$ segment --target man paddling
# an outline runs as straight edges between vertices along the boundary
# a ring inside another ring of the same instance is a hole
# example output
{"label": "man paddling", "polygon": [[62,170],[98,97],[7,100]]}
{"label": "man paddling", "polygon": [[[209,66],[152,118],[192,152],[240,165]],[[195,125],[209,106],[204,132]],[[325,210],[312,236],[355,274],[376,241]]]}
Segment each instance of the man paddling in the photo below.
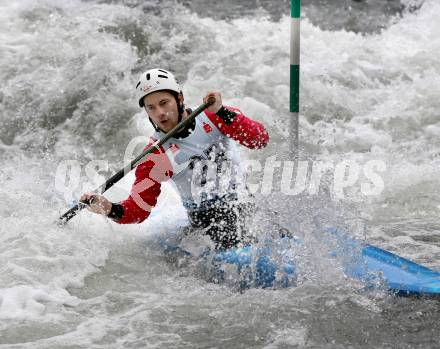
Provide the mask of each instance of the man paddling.
{"label": "man paddling", "polygon": [[[244,218],[248,213],[247,206],[240,198],[243,193],[240,178],[240,160],[236,142],[252,149],[259,149],[265,147],[269,140],[269,135],[262,124],[248,118],[236,108],[223,106],[221,94],[217,92],[209,92],[204,99],[205,104],[209,97],[215,97],[215,103],[211,105],[191,123],[185,127],[137,166],[135,173],[136,178],[128,198],[120,203],[112,203],[103,196],[90,193],[82,194],[81,201],[89,203],[88,209],[95,213],[105,215],[120,224],[139,223],[147,219],[161,192],[161,183],[170,179],[174,182],[193,227],[201,228],[214,242],[217,248],[229,248],[243,241]],[[140,107],[144,108],[156,132],[149,140],[148,148],[192,113],[190,109],[185,108],[183,93],[173,74],[163,69],[151,69],[141,75],[136,87]]]}

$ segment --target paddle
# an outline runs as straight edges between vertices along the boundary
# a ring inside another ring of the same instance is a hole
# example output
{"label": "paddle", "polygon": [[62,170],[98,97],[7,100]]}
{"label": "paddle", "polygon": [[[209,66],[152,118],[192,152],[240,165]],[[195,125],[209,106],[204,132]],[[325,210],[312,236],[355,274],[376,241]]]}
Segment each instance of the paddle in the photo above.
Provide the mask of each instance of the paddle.
{"label": "paddle", "polygon": [[[185,127],[190,123],[204,110],[211,105],[215,103],[215,97],[209,97],[207,102],[201,105],[190,114],[186,119],[182,121],[171,130],[161,139],[156,142],[149,148],[143,152],[123,168],[116,173],[93,192],[102,194],[115,184],[140,163],[143,158],[157,150],[169,139],[175,135],[181,129]],[[92,202],[80,202],[71,208],[61,216],[59,218],[58,225],[63,226],[81,210]]]}

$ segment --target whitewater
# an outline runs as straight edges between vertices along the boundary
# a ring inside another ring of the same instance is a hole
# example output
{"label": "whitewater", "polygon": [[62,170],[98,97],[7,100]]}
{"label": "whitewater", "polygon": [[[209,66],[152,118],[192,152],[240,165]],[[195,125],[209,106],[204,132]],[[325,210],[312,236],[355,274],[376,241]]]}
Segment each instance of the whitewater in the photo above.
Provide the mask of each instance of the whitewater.
{"label": "whitewater", "polygon": [[[377,0],[373,5],[355,1],[304,2],[301,31],[300,156],[309,180],[316,164],[328,166],[318,188],[307,187],[295,195],[283,195],[282,164],[275,171],[271,189],[256,187],[256,202],[265,205],[253,225],[263,232],[286,227],[304,240],[307,248],[298,252],[300,276],[297,288],[237,291],[233,280],[225,284],[214,282],[189,261],[169,258],[158,248],[157,239],[189,223],[174,187],[166,184],[150,219],[139,225],[122,226],[84,211],[62,228],[53,223],[85,191],[95,188],[122,166],[131,155],[137,155],[153,130],[143,110],[138,108],[134,89],[140,72],[159,66],[173,71],[182,83],[186,105],[197,107],[208,90],[220,90],[226,104],[238,107],[247,115],[265,124],[270,134],[270,146],[256,153],[240,147],[242,157],[265,165],[269,161],[289,162],[289,75],[290,5],[285,1],[227,1],[223,3],[163,1],[22,1],[16,2],[0,1],[0,286],[0,348],[346,348],[437,348],[439,341],[440,308],[437,300],[397,298],[382,290],[364,292],[358,282],[345,278],[341,270],[322,255],[318,228],[323,225],[338,226],[381,247],[440,271],[440,23],[440,4],[437,0],[391,2]],[[340,163],[359,167],[359,178],[341,192],[334,184],[334,170]],[[375,169],[383,181],[382,189],[366,195],[362,185],[369,182],[364,170],[370,162],[382,164]],[[131,173],[105,195],[113,201],[127,198],[134,177]],[[251,183],[258,184],[263,173],[256,173]]]}

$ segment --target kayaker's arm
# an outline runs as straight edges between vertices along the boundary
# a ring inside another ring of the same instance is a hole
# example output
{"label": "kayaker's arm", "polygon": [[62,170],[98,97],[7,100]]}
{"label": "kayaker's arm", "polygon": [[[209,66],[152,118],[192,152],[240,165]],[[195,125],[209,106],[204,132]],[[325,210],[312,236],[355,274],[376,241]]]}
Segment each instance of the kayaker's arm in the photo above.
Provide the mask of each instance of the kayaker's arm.
{"label": "kayaker's arm", "polygon": [[262,124],[247,117],[237,108],[224,106],[221,103],[221,95],[217,92],[209,92],[205,99],[212,95],[216,98],[216,103],[205,110],[205,113],[208,117],[218,128],[225,135],[237,141],[241,144],[251,149],[257,149],[265,147],[268,143],[269,139],[269,135],[265,128]]}
{"label": "kayaker's arm", "polygon": [[206,110],[205,113],[209,118],[219,129],[222,133],[250,149],[258,149],[263,148],[269,143],[269,135],[265,128],[262,124],[247,117],[238,109],[233,107],[227,107],[223,106],[216,114],[210,112]]}
{"label": "kayaker's arm", "polygon": [[[161,183],[172,177],[172,166],[166,154],[161,148],[148,156],[142,163],[137,166],[135,173],[136,178],[131,190],[130,196],[125,200],[119,203],[113,203],[108,217],[120,224],[140,223],[147,219],[152,209],[156,204],[161,191]],[[149,148],[153,142],[152,142],[145,148]]]}
{"label": "kayaker's arm", "polygon": [[[157,199],[161,191],[161,182],[168,180],[172,175],[172,167],[170,162],[162,147],[160,149],[148,155],[145,160],[136,167],[135,174],[136,178],[131,190],[130,196],[124,201],[117,203],[112,203],[102,195],[98,195],[93,193],[82,194],[81,201],[88,204],[88,209],[92,212],[99,214],[105,215],[120,224],[140,223],[147,219],[153,207],[156,205]],[[145,149],[149,148],[155,142],[151,140],[149,145]]]}

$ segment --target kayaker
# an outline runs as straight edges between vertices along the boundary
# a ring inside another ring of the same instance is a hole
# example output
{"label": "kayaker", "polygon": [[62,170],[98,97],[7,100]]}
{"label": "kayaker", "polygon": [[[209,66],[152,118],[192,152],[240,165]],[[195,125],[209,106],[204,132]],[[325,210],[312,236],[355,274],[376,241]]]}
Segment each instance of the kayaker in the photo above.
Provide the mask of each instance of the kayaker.
{"label": "kayaker", "polygon": [[[204,98],[204,103],[212,95],[216,101],[189,124],[138,165],[135,171],[135,180],[128,198],[118,203],[113,203],[101,195],[86,193],[81,196],[81,201],[90,203],[88,209],[95,213],[105,215],[121,224],[140,223],[147,219],[161,192],[161,183],[170,179],[174,182],[193,227],[201,228],[204,233],[210,236],[218,248],[229,248],[243,241],[245,219],[249,214],[250,205],[243,200],[247,193],[243,189],[239,171],[240,167],[239,151],[236,146],[236,142],[252,149],[260,149],[268,144],[269,136],[263,124],[246,117],[238,108],[223,106],[220,92],[208,92]],[[136,88],[140,108],[144,108],[155,130],[146,148],[162,137],[190,114],[191,110],[185,107],[183,93],[173,74],[163,69],[152,69],[140,75]],[[217,178],[212,178],[213,171]]]}

